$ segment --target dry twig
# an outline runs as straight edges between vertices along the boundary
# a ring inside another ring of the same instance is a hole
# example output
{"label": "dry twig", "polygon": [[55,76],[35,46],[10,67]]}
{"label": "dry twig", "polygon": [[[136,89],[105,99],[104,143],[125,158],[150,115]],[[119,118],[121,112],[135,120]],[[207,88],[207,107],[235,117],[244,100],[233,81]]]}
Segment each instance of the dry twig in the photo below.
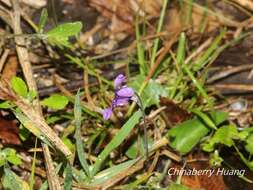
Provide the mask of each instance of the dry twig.
{"label": "dry twig", "polygon": [[2,71],[3,67],[8,56],[10,51],[9,49],[5,49],[3,55],[1,56],[0,63],[0,73]]}
{"label": "dry twig", "polygon": [[209,84],[221,79],[222,79],[230,75],[240,72],[248,70],[253,69],[253,65],[251,64],[244,64],[246,65],[236,66],[238,67],[225,68],[208,79],[207,82]]}
{"label": "dry twig", "polygon": [[[43,133],[48,139],[52,143],[66,155],[64,156],[70,156],[71,153],[61,140],[47,124],[42,116],[41,107],[40,109],[39,99],[36,99],[34,102],[35,109],[31,109],[29,105],[27,106],[24,102],[17,99],[16,104],[26,115],[32,122],[36,121],[35,125],[38,126]],[[20,64],[21,64],[23,72],[30,90],[37,91],[37,87],[33,75],[31,64],[29,60],[28,52],[25,46],[25,42],[24,38],[20,37],[16,37],[15,40],[16,44],[16,48]],[[42,143],[43,150],[47,169],[48,181],[50,189],[55,190],[59,190],[61,189],[59,180],[56,174],[53,166],[52,159],[50,155],[48,146],[46,144]],[[15,34],[22,34],[22,30],[20,26],[21,13],[18,0],[12,0],[13,12],[12,16],[13,28]]]}

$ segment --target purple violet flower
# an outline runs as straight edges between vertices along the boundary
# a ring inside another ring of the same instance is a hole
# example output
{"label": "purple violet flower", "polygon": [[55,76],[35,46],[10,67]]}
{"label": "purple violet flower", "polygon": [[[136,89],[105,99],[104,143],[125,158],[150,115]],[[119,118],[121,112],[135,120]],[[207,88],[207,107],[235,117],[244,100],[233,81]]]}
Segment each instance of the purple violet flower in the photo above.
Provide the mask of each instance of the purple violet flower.
{"label": "purple violet flower", "polygon": [[115,92],[114,98],[110,107],[103,110],[103,118],[106,120],[108,120],[112,114],[113,113],[113,109],[116,107],[125,105],[133,98],[135,94],[133,89],[125,85],[126,79],[126,77],[122,74],[120,74],[115,78],[114,83],[114,90],[115,88],[114,94]]}

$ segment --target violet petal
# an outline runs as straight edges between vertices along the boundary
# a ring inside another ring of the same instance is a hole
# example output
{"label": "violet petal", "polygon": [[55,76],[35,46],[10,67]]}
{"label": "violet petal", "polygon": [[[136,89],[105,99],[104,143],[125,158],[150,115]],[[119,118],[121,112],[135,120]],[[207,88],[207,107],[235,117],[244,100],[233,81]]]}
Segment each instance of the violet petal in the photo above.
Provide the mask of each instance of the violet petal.
{"label": "violet petal", "polygon": [[122,106],[127,104],[130,99],[128,97],[126,98],[118,98],[114,99],[112,105],[113,103],[113,107]]}
{"label": "violet petal", "polygon": [[120,74],[115,78],[114,83],[114,87],[115,89],[119,89],[125,81],[126,79],[126,77],[122,74]]}
{"label": "violet petal", "polygon": [[110,106],[108,109],[107,107],[104,111],[103,109],[103,117],[106,121],[107,120],[111,117],[112,113],[112,109]]}
{"label": "violet petal", "polygon": [[126,97],[131,98],[134,94],[134,90],[132,88],[128,87],[124,87],[124,88],[119,89],[121,90],[116,91],[116,95],[123,98],[124,97]]}

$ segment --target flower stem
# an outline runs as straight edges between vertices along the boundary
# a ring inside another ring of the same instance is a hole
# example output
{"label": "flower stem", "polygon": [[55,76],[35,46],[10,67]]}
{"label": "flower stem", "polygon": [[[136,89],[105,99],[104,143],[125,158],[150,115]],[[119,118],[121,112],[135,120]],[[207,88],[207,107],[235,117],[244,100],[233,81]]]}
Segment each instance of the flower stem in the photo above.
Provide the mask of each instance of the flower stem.
{"label": "flower stem", "polygon": [[148,158],[148,145],[147,130],[147,126],[146,119],[145,110],[141,99],[139,95],[135,92],[135,94],[137,98],[137,102],[136,102],[140,109],[141,110],[144,124],[144,145],[145,153],[145,157]]}

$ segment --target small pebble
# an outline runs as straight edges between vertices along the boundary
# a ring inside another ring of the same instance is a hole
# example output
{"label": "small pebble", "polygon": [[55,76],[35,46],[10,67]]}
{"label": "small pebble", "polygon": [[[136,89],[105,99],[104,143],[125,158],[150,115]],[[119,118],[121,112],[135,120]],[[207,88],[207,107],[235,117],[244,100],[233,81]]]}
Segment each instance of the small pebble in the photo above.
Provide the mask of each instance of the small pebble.
{"label": "small pebble", "polygon": [[241,100],[234,102],[230,105],[230,108],[234,111],[246,111],[247,107],[247,105],[245,101]]}

